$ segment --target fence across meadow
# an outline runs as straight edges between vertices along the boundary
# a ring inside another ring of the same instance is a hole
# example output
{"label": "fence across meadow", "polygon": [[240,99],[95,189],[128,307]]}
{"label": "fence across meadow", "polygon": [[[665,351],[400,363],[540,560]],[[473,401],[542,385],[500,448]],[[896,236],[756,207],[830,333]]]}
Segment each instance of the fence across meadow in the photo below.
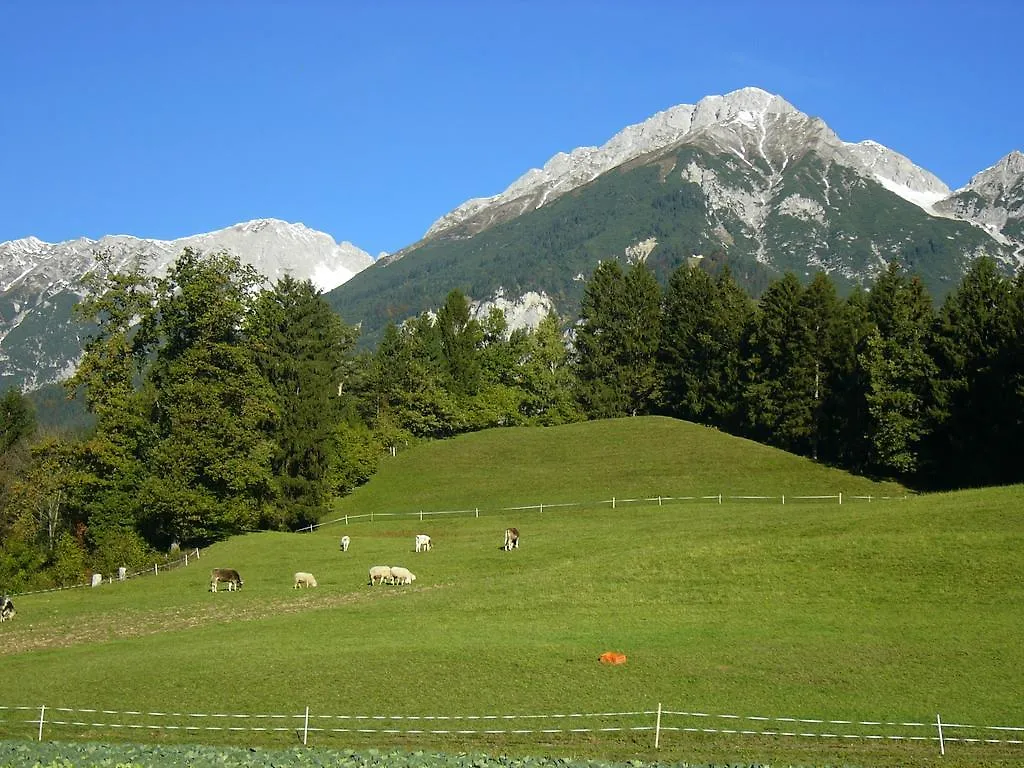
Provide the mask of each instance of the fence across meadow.
{"label": "fence across meadow", "polygon": [[976,725],[943,721],[938,714],[934,720],[898,721],[731,714],[663,708],[660,703],[657,709],[543,714],[431,715],[354,715],[318,714],[308,706],[303,712],[269,714],[184,712],[36,706],[0,706],[0,723],[9,738],[30,736],[38,740],[66,737],[74,731],[214,733],[280,733],[307,746],[315,736],[319,745],[331,737],[346,734],[394,736],[456,736],[460,737],[523,736],[547,737],[574,734],[648,734],[654,750],[666,746],[666,739],[682,739],[687,734],[716,734],[729,736],[888,742],[924,742],[933,744],[940,754],[945,754],[946,745],[965,744],[1024,746],[1024,726]]}
{"label": "fence across meadow", "polygon": [[799,495],[733,495],[720,493],[709,495],[664,495],[640,497],[613,497],[609,499],[581,502],[532,503],[489,509],[478,507],[453,510],[429,511],[374,512],[344,515],[334,519],[312,524],[299,528],[295,532],[310,532],[324,526],[342,523],[346,524],[361,520],[373,521],[389,518],[413,518],[421,521],[432,517],[459,516],[479,517],[483,514],[536,510],[541,512],[574,507],[597,507],[608,506],[613,510],[622,505],[641,504],[662,506],[670,503],[702,502],[713,503],[758,501],[767,503],[776,502],[782,505],[805,502],[835,502],[840,505],[844,503],[905,499],[906,495],[894,496],[855,495],[838,492],[831,494]]}
{"label": "fence across meadow", "polygon": [[130,571],[126,568],[119,569],[117,573],[101,574],[93,574],[91,579],[80,583],[38,590],[31,590],[10,594],[15,597],[76,589],[87,587],[96,587],[105,584],[109,584],[147,575],[157,575],[162,572],[188,566],[190,562],[195,562],[200,558],[201,549],[197,547],[183,552],[176,558],[166,558],[154,561],[147,566]]}
{"label": "fence across meadow", "polygon": [[[691,502],[702,502],[722,504],[726,502],[756,502],[788,504],[807,502],[836,502],[837,504],[902,499],[907,496],[880,496],[847,494],[837,492],[832,494],[792,495],[733,495],[721,493],[709,495],[664,495],[641,497],[612,497],[608,499],[585,502],[530,503],[489,509],[479,507],[437,511],[374,512],[344,515],[335,519],[311,524],[295,530],[299,533],[309,532],[328,525],[347,524],[362,520],[374,521],[391,518],[406,518],[422,520],[434,517],[468,516],[477,517],[488,514],[536,510],[540,513],[574,507],[595,507],[608,506],[614,510],[624,505],[637,504],[660,505]],[[201,548],[190,548],[175,559],[167,558],[136,570],[100,575],[100,579],[60,587],[12,593],[14,597],[95,586],[147,575],[152,575],[188,565],[201,557]]]}

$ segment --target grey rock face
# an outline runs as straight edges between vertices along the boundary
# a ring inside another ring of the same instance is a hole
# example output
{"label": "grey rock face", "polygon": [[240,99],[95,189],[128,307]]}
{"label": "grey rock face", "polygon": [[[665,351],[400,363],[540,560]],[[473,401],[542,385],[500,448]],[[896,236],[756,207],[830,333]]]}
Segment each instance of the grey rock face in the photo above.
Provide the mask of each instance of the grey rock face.
{"label": "grey rock face", "polygon": [[993,166],[978,173],[963,187],[936,205],[937,210],[952,216],[977,223],[995,236],[1017,243],[1024,249],[1024,239],[1015,231],[1008,231],[1015,223],[1017,230],[1021,229],[1021,223],[1024,219],[1024,153],[1015,150],[1003,158]]}

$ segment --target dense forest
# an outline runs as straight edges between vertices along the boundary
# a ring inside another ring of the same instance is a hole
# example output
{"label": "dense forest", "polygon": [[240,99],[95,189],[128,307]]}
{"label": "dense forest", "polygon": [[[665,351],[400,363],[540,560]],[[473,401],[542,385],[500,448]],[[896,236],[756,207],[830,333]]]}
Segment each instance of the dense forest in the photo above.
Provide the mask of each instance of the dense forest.
{"label": "dense forest", "polygon": [[136,566],[172,548],[201,545],[244,531],[294,529],[321,518],[334,498],[367,481],[385,455],[423,441],[491,427],[559,424],[588,419],[661,414],[698,422],[862,474],[894,478],[924,490],[1024,482],[1018,451],[1024,440],[1024,276],[1009,280],[990,259],[979,259],[937,309],[920,280],[892,264],[871,287],[840,298],[830,277],[820,272],[805,286],[792,273],[772,282],[755,302],[726,270],[681,265],[662,286],[644,263],[601,262],[588,280],[574,327],[552,313],[533,329],[510,330],[500,310],[477,320],[464,293],[453,289],[439,310],[387,328],[375,350],[358,349],[359,330],[336,315],[311,283],[286,278],[267,288],[262,277],[227,253],[204,256],[186,249],[163,278],[98,270],[90,295],[75,311],[97,329],[65,391],[84,400],[95,422],[86,433],[39,428],[28,397],[14,389],[0,397],[0,592],[78,583],[89,573]]}

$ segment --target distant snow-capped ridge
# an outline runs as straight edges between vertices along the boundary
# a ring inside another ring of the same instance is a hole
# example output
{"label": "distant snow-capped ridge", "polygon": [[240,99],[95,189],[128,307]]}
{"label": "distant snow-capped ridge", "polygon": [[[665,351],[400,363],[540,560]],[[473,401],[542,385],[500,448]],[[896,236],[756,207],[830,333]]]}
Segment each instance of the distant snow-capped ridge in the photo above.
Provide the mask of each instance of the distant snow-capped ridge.
{"label": "distant snow-capped ridge", "polygon": [[0,243],[0,293],[27,282],[61,282],[70,285],[93,269],[102,255],[110,256],[114,269],[123,269],[139,263],[148,274],[162,275],[184,248],[193,248],[203,253],[229,251],[273,282],[288,274],[299,280],[309,279],[322,291],[326,292],[342,284],[374,261],[369,254],[348,242],[337,243],[331,236],[303,225],[270,218],[240,223],[221,230],[170,240],[147,239],[128,235],[109,235],[96,240],[81,238],[54,244],[32,237]]}
{"label": "distant snow-capped ridge", "polygon": [[932,206],[952,193],[946,184],[902,155],[874,141],[851,143],[840,140],[820,119],[807,116],[781,97],[755,87],[748,87],[722,95],[707,96],[694,105],[682,104],[657,113],[643,122],[626,127],[600,147],[582,147],[555,155],[541,167],[529,170],[498,195],[470,199],[434,222],[424,237],[431,237],[471,219],[486,223],[489,213],[506,216],[511,209],[516,214],[537,208],[619,166],[642,155],[688,140],[711,142],[719,149],[737,154],[743,159],[750,150],[741,137],[753,138],[753,150],[766,159],[765,143],[780,126],[795,139],[785,143],[796,151],[808,146],[806,139],[826,145],[832,158],[875,180],[894,193],[932,213]]}

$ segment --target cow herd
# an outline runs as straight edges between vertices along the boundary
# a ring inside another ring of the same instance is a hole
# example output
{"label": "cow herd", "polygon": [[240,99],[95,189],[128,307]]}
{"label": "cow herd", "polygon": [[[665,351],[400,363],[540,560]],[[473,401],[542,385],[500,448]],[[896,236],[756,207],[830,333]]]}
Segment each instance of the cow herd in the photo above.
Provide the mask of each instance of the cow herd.
{"label": "cow herd", "polygon": [[[417,576],[403,566],[393,566],[378,565],[370,567],[368,574],[368,585],[411,585]],[[218,583],[224,582],[229,592],[242,588],[243,580],[235,569],[214,568],[211,574],[210,592],[217,592]],[[319,585],[313,573],[301,571],[293,575],[293,589],[315,587]],[[519,548],[519,532],[517,528],[512,527],[505,529],[502,550],[509,551]],[[414,552],[423,553],[431,551],[434,543],[428,534],[416,534],[414,538]],[[343,535],[339,542],[339,549],[343,552],[348,552],[351,544],[350,535]]]}
{"label": "cow herd", "polygon": [[[374,566],[369,569],[369,578],[368,585],[411,585],[416,579],[416,575],[403,566]],[[210,577],[210,592],[218,592],[218,585],[223,584],[228,591],[240,590],[245,583],[237,570],[228,568],[213,568]],[[306,588],[319,586],[313,573],[301,571],[293,575],[293,589]],[[0,622],[13,618],[16,613],[13,601],[6,594],[0,600]],[[506,529],[502,549],[508,551],[519,548],[519,531],[515,527]],[[414,540],[414,552],[420,553],[432,551],[433,545],[431,537],[426,534],[416,534]],[[349,535],[341,536],[339,547],[342,552],[348,552],[351,542]]]}

